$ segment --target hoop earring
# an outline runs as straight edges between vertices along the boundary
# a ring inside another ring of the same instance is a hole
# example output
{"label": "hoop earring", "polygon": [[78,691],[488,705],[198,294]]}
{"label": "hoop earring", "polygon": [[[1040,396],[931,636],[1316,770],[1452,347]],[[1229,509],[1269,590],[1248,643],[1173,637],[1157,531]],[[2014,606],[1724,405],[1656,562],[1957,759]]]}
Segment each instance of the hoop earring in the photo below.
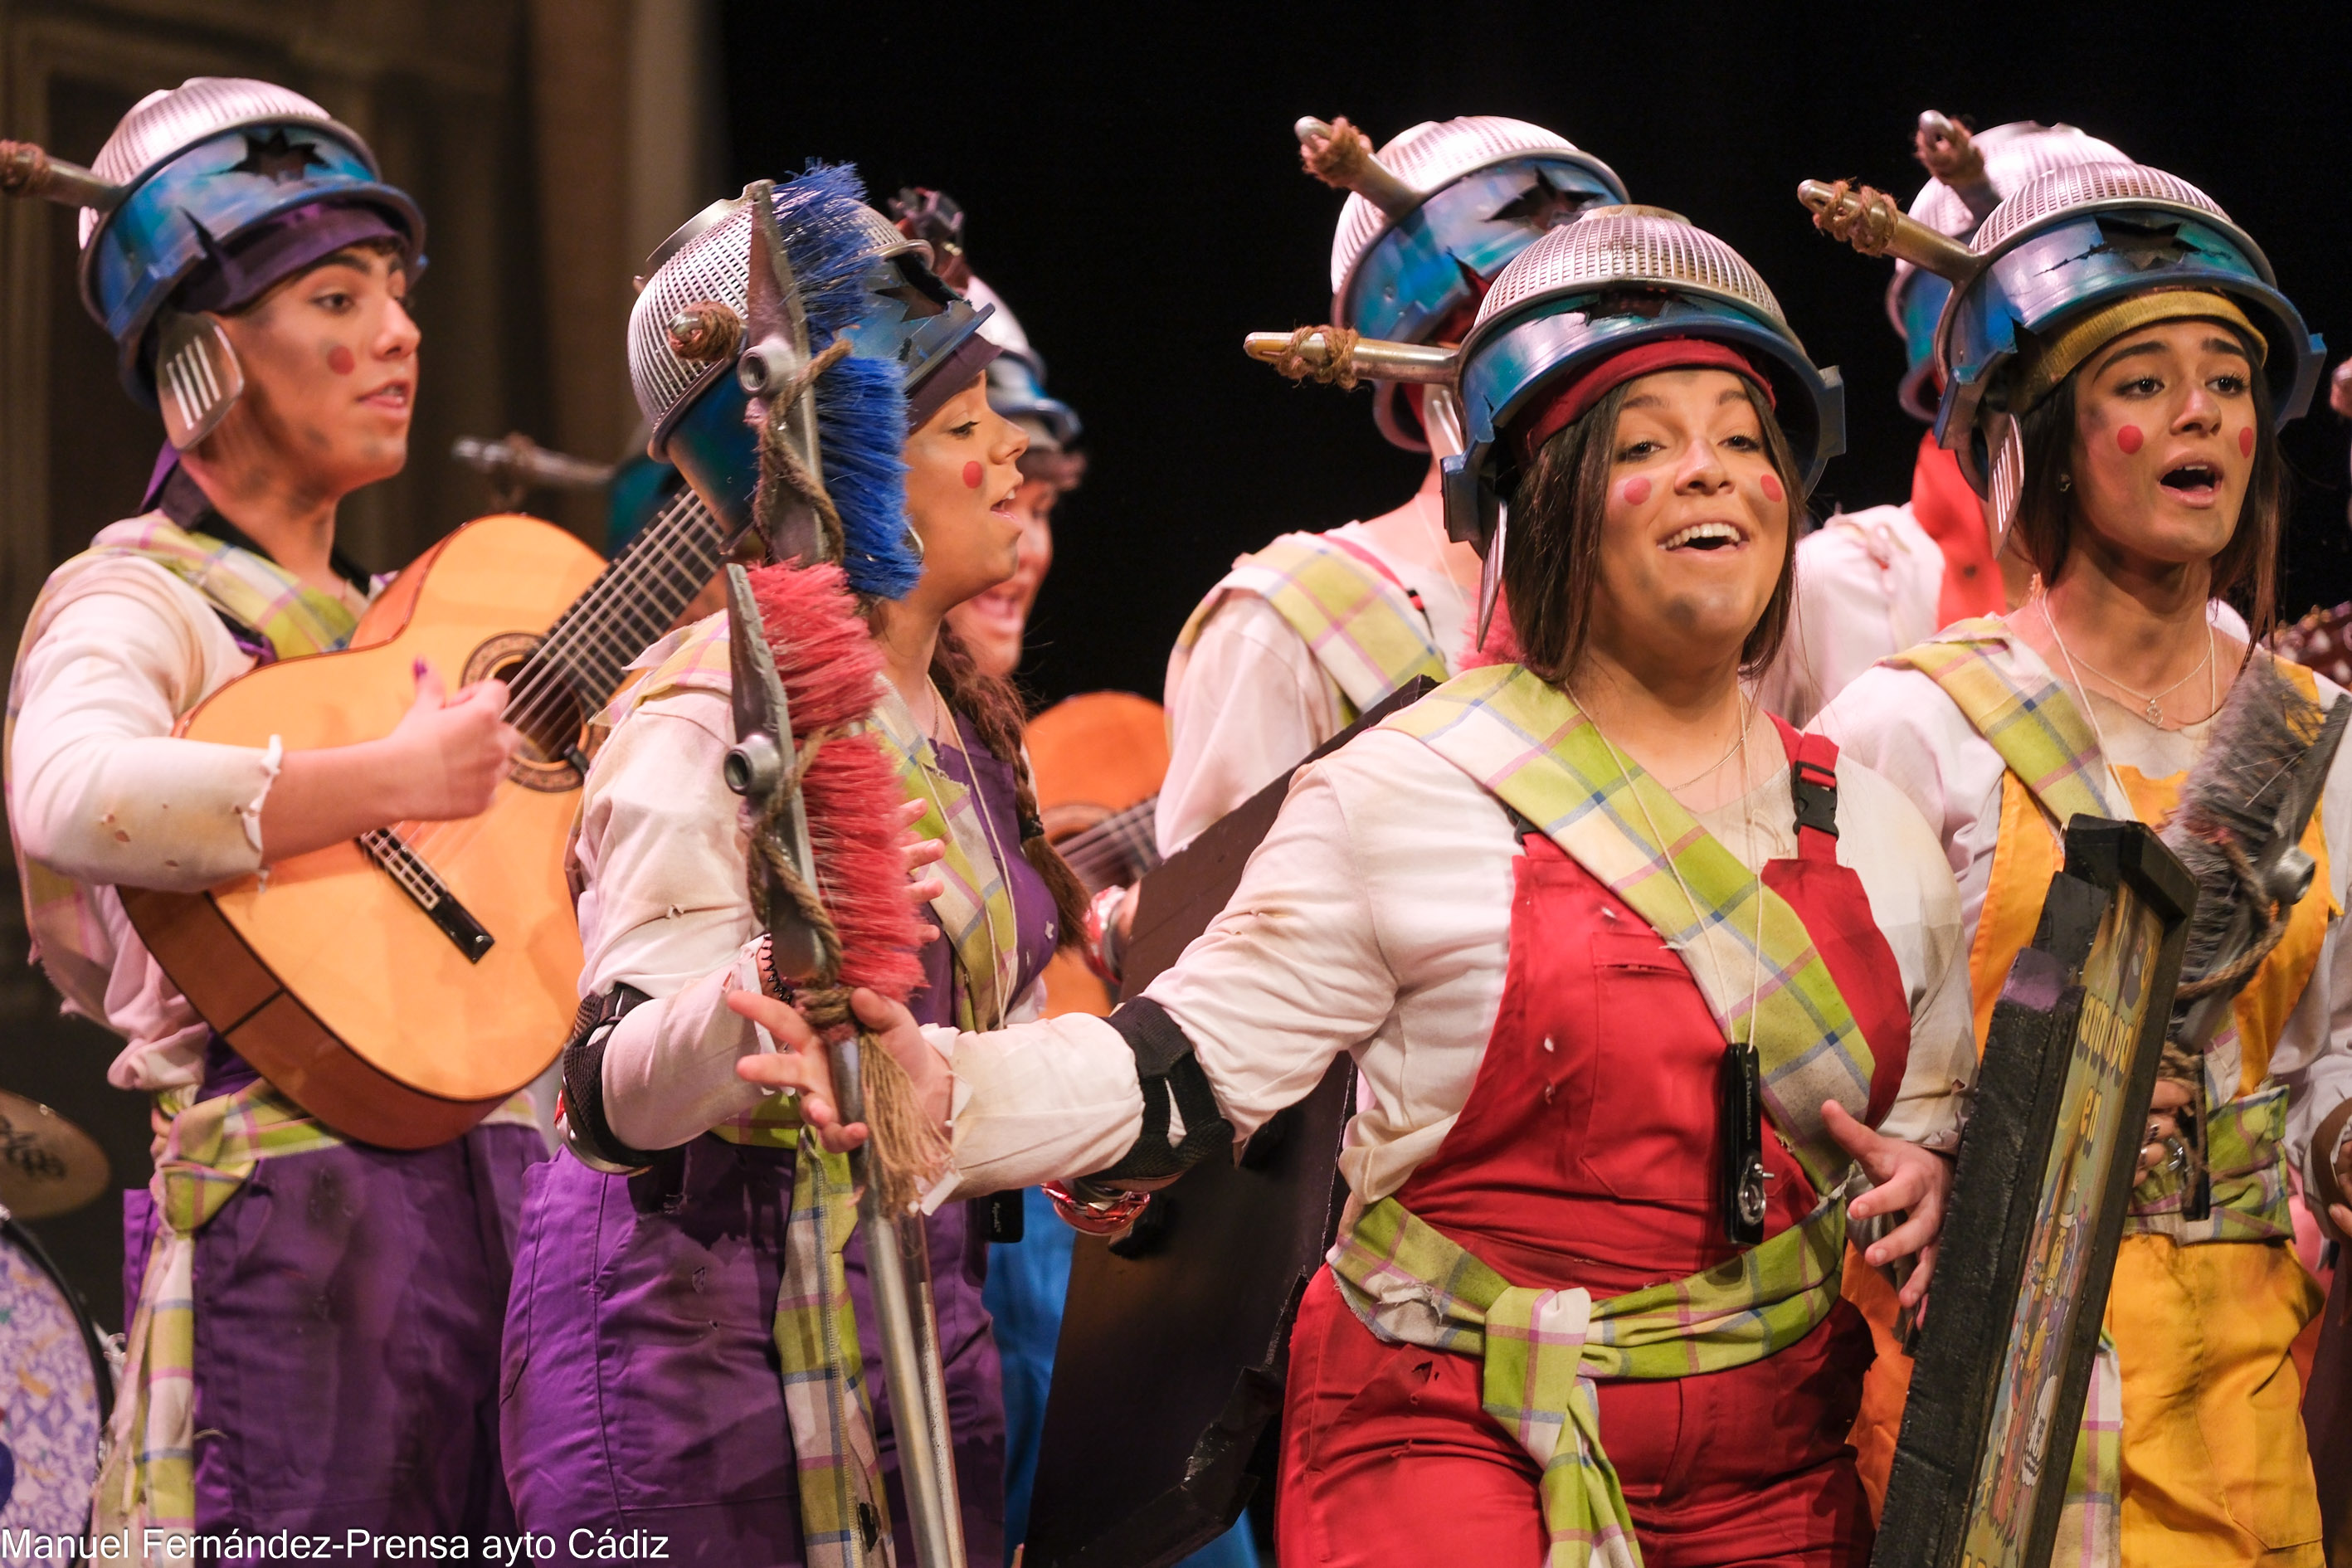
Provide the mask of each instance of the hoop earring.
{"label": "hoop earring", "polygon": [[2062,492],[2071,490],[2071,475],[2062,472],[2057,480],[2057,487]]}
{"label": "hoop earring", "polygon": [[926,549],[921,534],[909,523],[906,530],[906,536],[910,543],[919,565],[926,560]]}

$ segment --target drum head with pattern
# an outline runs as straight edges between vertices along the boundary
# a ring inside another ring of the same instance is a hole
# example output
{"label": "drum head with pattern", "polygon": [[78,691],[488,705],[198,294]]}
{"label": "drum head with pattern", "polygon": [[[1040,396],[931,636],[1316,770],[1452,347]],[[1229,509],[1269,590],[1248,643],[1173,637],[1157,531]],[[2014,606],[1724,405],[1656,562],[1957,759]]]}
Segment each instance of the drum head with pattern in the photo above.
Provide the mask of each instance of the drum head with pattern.
{"label": "drum head with pattern", "polygon": [[111,1378],[89,1321],[31,1237],[14,1222],[0,1222],[0,1531],[79,1535],[85,1529],[99,1464],[101,1432],[111,1393]]}

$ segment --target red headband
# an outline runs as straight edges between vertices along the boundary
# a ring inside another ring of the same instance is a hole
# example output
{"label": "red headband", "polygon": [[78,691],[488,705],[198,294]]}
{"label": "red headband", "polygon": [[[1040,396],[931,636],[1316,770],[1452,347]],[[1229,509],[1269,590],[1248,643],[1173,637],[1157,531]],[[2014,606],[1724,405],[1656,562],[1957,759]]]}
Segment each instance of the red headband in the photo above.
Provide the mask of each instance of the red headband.
{"label": "red headband", "polygon": [[1599,362],[1547,394],[1518,418],[1518,441],[1523,460],[1530,460],[1549,438],[1586,414],[1612,391],[1639,377],[1664,371],[1685,369],[1720,369],[1744,377],[1762,390],[1769,406],[1778,406],[1769,382],[1744,353],[1717,341],[1694,338],[1669,338],[1644,342]]}

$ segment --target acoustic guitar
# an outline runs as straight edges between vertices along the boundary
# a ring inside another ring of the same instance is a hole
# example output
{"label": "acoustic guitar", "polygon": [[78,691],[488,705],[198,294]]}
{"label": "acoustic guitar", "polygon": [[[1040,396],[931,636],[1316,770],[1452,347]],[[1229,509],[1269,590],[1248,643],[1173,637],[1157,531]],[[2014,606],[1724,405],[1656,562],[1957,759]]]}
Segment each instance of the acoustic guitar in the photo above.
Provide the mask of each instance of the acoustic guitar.
{"label": "acoustic guitar", "polygon": [[193,740],[260,748],[278,736],[289,751],[350,744],[386,735],[413,703],[415,660],[427,659],[455,685],[496,677],[509,683],[508,718],[524,735],[522,749],[485,814],[460,822],[399,824],[194,894],[121,888],[123,904],[142,941],[201,1016],[269,1081],[346,1137],[396,1149],[425,1148],[457,1137],[541,1073],[558,1053],[574,1011],[583,952],[565,872],[566,847],[585,763],[578,747],[583,723],[619,686],[625,668],[711,579],[729,542],[724,526],[688,490],[612,563],[553,525],[522,515],[489,516],[461,527],[402,573],[368,610],[349,649],[265,666],[225,686],[183,719],[179,732]]}
{"label": "acoustic guitar", "polygon": [[[1103,690],[1068,698],[1031,721],[1025,732],[1041,814],[1048,836],[1091,894],[1109,886],[1130,886],[1160,863],[1153,825],[1157,796],[1170,760],[1165,716],[1160,705],[1132,693]],[[1107,1016],[1113,1003],[1107,986],[1075,952],[1063,951],[1050,962],[1044,976],[1048,1017],[1075,1011]]]}

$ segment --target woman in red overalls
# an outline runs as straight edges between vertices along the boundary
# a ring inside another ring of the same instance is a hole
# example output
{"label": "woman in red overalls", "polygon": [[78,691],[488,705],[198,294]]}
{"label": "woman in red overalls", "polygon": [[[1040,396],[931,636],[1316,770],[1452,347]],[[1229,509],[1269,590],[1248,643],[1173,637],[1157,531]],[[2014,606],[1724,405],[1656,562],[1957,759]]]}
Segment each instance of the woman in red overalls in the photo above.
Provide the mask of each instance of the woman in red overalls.
{"label": "woman in red overalls", "polygon": [[[1944,1158],[1973,1068],[1956,894],[1929,830],[1884,781],[1755,710],[1740,678],[1769,658],[1787,617],[1792,522],[1819,460],[1836,448],[1835,400],[1747,264],[1711,237],[1654,209],[1613,208],[1551,231],[1500,276],[1452,370],[1473,428],[1467,468],[1452,484],[1457,531],[1481,540],[1517,628],[1515,661],[1473,671],[1301,774],[1226,912],[1177,964],[1109,1021],[1073,1016],[986,1035],[922,1034],[877,1004],[870,1017],[951,1121],[956,1178],[970,1192],[1084,1172],[1080,1194],[1154,1184],[1245,1137],[1350,1051],[1365,1088],[1340,1160],[1352,1196],[1329,1267],[1309,1289],[1294,1332],[1278,1527],[1286,1563],[1863,1563],[1871,1525],[1845,1442],[1871,1342],[1837,1287],[1849,1215],[1876,1266],[1914,1259],[1905,1299],[1922,1297],[1949,1177]],[[803,1113],[838,1142],[806,1031],[781,1006],[740,999],[789,1048],[746,1063],[745,1076],[806,1091]]]}

